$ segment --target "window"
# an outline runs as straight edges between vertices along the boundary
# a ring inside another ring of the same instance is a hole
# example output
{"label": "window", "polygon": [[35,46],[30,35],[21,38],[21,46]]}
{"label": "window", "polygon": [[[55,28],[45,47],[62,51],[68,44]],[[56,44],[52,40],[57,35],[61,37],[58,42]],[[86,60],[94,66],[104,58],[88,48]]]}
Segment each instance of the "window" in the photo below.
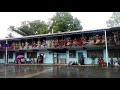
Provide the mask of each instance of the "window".
{"label": "window", "polygon": [[2,52],[0,52],[0,59],[3,59],[4,53]]}
{"label": "window", "polygon": [[9,59],[13,59],[13,53],[11,51],[9,54]]}
{"label": "window", "polygon": [[27,52],[27,58],[29,58],[29,54],[32,52]]}
{"label": "window", "polygon": [[33,58],[37,58],[37,52],[27,52],[27,58],[29,58],[29,54],[31,53],[31,57]]}
{"label": "window", "polygon": [[108,49],[108,54],[110,58],[115,58],[120,57],[120,50],[118,49],[110,49],[109,51]]}
{"label": "window", "polygon": [[87,57],[90,58],[93,54],[97,57],[102,57],[103,59],[103,50],[87,50]]}
{"label": "window", "polygon": [[76,51],[75,50],[71,50],[70,52],[69,50],[69,58],[76,58]]}
{"label": "window", "polygon": [[37,58],[37,52],[32,52],[32,58]]}

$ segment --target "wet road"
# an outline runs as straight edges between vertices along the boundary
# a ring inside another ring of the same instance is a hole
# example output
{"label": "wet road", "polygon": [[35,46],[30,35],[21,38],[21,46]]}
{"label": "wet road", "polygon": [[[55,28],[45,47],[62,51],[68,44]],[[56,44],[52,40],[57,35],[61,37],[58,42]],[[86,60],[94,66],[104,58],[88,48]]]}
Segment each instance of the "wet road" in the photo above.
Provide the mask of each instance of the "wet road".
{"label": "wet road", "polygon": [[120,78],[120,67],[110,68],[111,67],[107,68],[104,68],[96,66],[86,66],[78,67],[72,66],[74,67],[68,66],[60,66],[56,67],[53,67],[53,69],[45,73],[40,74],[34,77],[31,78]]}
{"label": "wet road", "polygon": [[56,66],[48,65],[50,66],[44,65],[29,65],[19,66],[11,65],[13,66],[8,66],[0,65],[0,78],[120,78],[120,67],[110,68],[110,67],[108,68],[104,67],[104,68],[96,66]]}
{"label": "wet road", "polygon": [[28,78],[32,76],[37,75],[43,72],[44,71],[51,69],[52,69],[52,67],[42,66],[36,66],[26,65],[24,66],[12,65],[13,66],[9,65],[11,66],[0,65],[0,78]]}

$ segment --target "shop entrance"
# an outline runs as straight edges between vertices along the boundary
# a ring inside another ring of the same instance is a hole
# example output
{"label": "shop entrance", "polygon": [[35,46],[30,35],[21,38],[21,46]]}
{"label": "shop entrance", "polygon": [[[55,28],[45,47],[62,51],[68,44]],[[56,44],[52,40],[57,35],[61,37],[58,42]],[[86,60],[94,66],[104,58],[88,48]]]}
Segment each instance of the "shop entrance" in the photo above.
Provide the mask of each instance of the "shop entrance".
{"label": "shop entrance", "polygon": [[57,51],[59,52],[54,52],[53,57],[53,64],[66,64],[66,51]]}

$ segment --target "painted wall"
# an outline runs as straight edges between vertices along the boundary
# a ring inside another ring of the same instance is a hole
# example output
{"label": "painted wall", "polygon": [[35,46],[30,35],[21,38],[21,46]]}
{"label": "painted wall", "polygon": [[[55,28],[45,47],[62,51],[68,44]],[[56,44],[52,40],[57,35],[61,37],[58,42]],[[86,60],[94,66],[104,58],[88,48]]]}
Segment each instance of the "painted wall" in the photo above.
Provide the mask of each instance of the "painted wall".
{"label": "painted wall", "polygon": [[[83,54],[85,58],[84,63],[87,64],[91,64],[92,62],[91,58],[87,58],[87,50],[77,50],[76,53],[76,58],[69,58],[69,50],[65,52],[67,53],[65,54],[61,54],[57,57],[60,58],[66,58],[66,63],[69,63],[71,61],[75,61],[76,62],[77,61],[78,63],[78,52],[83,52]],[[53,64],[53,53],[51,52],[50,54],[50,51],[38,51],[37,53],[37,57],[38,57],[40,53],[43,53],[44,55],[44,59],[43,63],[48,64],[46,63],[50,64],[48,63]],[[104,48],[103,53],[103,59],[106,63],[106,53]],[[8,62],[14,62],[15,58],[15,53],[13,53],[13,59],[8,59]],[[3,59],[0,59],[0,63],[5,63],[5,54]],[[95,64],[98,64],[98,58],[95,59]],[[25,58],[27,58],[27,52],[24,53]],[[118,60],[116,59],[118,58],[113,58],[114,61]],[[110,59],[112,58],[108,58],[108,62],[110,62]],[[38,59],[36,58],[35,58],[36,61]]]}
{"label": "painted wall", "polygon": [[62,53],[61,53],[57,55],[59,56],[58,57],[59,63],[64,63],[62,62],[67,63],[66,58],[66,54]]}
{"label": "painted wall", "polygon": [[[77,61],[78,63],[78,54],[79,52],[83,52],[84,58],[85,58],[84,63],[85,64],[91,64],[92,63],[92,59],[91,58],[87,58],[87,50],[77,50],[76,53],[76,58],[69,58],[69,52],[68,50],[66,55],[67,57],[67,63],[69,63],[71,61],[75,61],[76,62]],[[105,55],[106,57],[105,50],[103,50],[103,57],[104,55],[103,59],[106,63],[106,59]],[[95,59],[95,64],[98,64],[98,58]],[[118,59],[114,58],[112,59],[115,61]],[[110,62],[110,57],[108,61]]]}
{"label": "painted wall", "polygon": [[37,55],[38,57],[40,53],[43,53],[44,55],[43,59],[43,63],[48,64],[46,63],[50,64],[48,63],[52,64],[53,62],[53,53],[50,53],[50,51],[40,51],[36,53],[38,54]]}
{"label": "painted wall", "polygon": [[14,62],[15,58],[15,53],[13,53],[13,58],[11,59],[8,58],[8,64],[10,62]]}
{"label": "painted wall", "polygon": [[0,63],[5,63],[5,53],[3,56],[3,59],[0,59]]}
{"label": "painted wall", "polygon": [[73,61],[77,62],[76,61],[78,62],[78,52],[83,52],[83,54],[85,58],[85,65],[87,63],[86,58],[87,58],[86,51],[87,50],[77,50],[76,53],[76,58],[69,58],[69,52],[68,50],[66,55],[67,63],[69,63],[71,61],[75,62]]}
{"label": "painted wall", "polygon": [[[41,51],[39,52],[38,50],[37,55],[37,57],[38,57],[40,53],[43,53],[44,55],[43,59],[44,59],[43,63],[48,63],[52,64],[53,62],[53,53],[48,53],[51,51]],[[13,59],[8,59],[8,62],[14,62],[15,58],[15,53],[13,53]],[[4,63],[5,61],[5,56],[4,54],[4,59],[0,59],[0,63]],[[27,52],[24,53],[25,58],[27,58]],[[34,59],[37,63],[37,58],[34,58]]]}
{"label": "painted wall", "polygon": [[[105,62],[107,62],[106,59],[106,50],[104,48],[103,52],[104,50],[104,58]],[[108,62],[110,63],[111,58],[109,56],[109,52],[108,54]],[[117,62],[117,58],[113,58],[114,63],[116,60]]]}

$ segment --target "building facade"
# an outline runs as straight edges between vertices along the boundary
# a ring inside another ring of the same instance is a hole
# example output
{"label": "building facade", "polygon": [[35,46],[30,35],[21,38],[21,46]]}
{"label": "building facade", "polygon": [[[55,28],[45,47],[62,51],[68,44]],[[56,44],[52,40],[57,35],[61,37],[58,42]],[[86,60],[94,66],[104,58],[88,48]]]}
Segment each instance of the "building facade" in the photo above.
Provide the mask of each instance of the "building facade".
{"label": "building facade", "polygon": [[[112,58],[115,60],[119,59],[120,55],[120,47],[119,49],[120,43],[120,36],[119,38],[120,32],[119,27],[115,27],[117,28],[100,29],[96,30],[82,31],[75,31],[59,33],[49,34],[37,35],[21,37],[22,38],[16,38],[6,39],[0,40],[0,63],[5,63],[5,62],[9,63],[14,62],[18,54],[19,55],[24,55],[25,58],[28,58],[30,53],[32,54],[32,59],[37,60],[37,58],[40,54],[43,55],[43,63],[46,64],[66,64],[71,61],[79,62],[81,55],[84,55],[84,64],[90,64],[92,63],[92,59],[90,58],[94,55],[96,57],[95,62],[95,64],[98,64],[98,58],[101,57],[106,63],[106,57],[105,32],[106,31],[107,44],[108,58],[108,62],[110,62],[110,58]],[[8,46],[6,49],[6,45],[8,45]],[[6,57],[7,54],[7,59]]]}

